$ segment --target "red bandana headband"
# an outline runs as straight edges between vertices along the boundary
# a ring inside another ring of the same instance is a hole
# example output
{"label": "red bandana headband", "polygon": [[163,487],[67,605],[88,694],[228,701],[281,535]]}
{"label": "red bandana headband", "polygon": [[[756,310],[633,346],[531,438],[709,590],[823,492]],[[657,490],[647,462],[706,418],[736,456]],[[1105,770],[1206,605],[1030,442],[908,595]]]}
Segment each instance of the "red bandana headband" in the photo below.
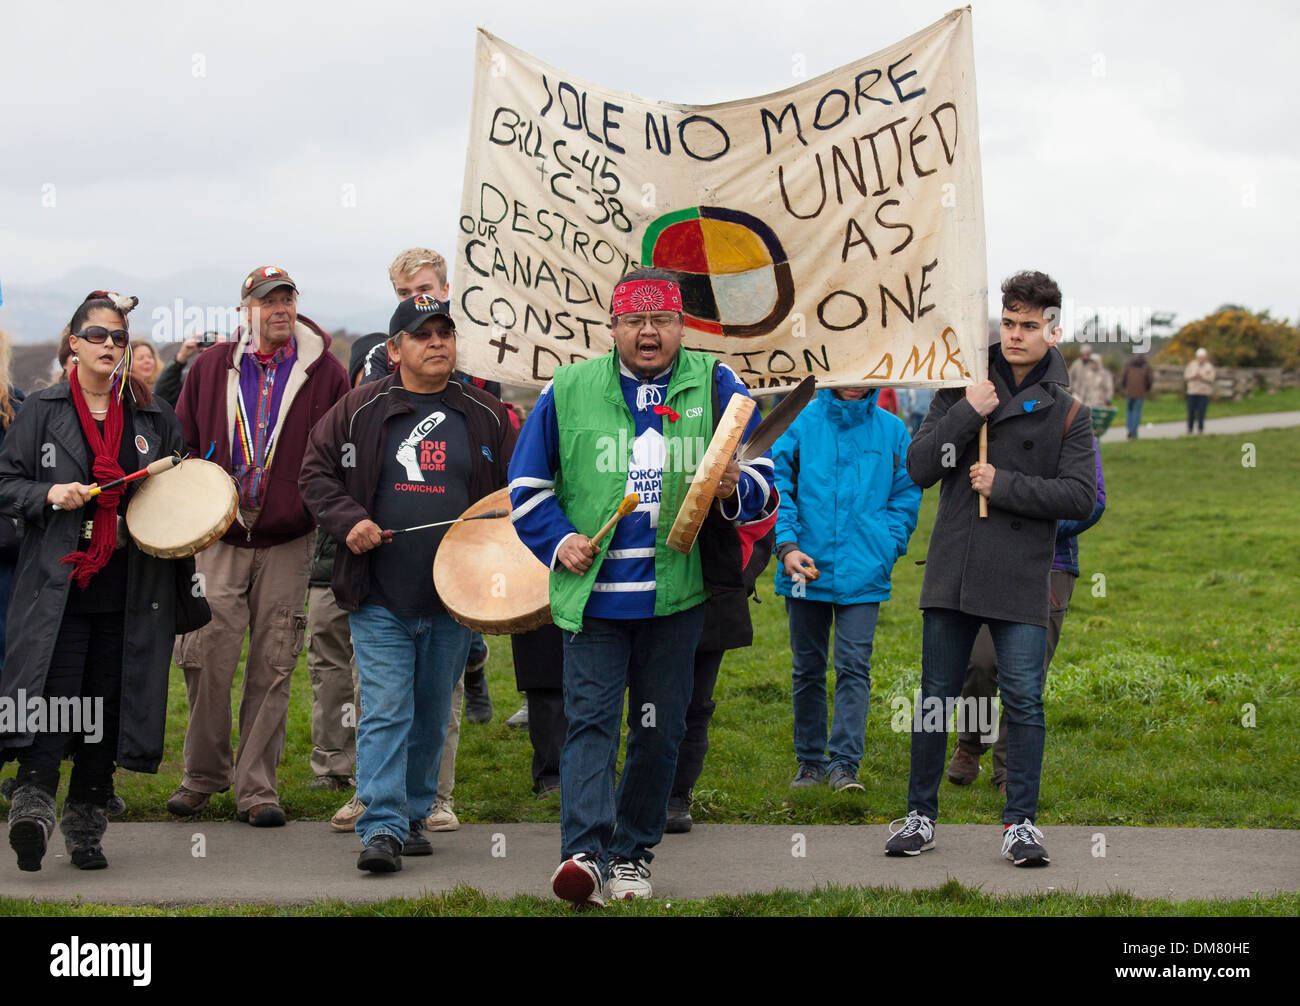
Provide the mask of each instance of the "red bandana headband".
{"label": "red bandana headband", "polygon": [[611,314],[618,315],[637,312],[670,311],[683,311],[680,289],[676,282],[665,280],[646,279],[621,283],[615,288],[611,305]]}

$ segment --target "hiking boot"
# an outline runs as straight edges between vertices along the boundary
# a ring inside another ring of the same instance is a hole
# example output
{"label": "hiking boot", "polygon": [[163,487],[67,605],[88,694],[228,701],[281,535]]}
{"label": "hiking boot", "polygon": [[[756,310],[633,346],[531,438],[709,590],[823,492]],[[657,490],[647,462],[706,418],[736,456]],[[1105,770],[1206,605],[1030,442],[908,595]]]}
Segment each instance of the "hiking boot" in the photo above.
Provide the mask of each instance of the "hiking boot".
{"label": "hiking boot", "polygon": [[689,832],[693,826],[693,822],[690,811],[692,801],[690,794],[682,795],[672,794],[669,799],[667,807],[667,816],[665,826],[665,833],[676,834]]}
{"label": "hiking boot", "polygon": [[505,721],[506,726],[519,729],[526,729],[529,724],[529,708],[527,696],[526,695],[519,710]]}
{"label": "hiking boot", "polygon": [[605,901],[602,892],[603,883],[600,871],[594,859],[585,853],[579,853],[563,861],[553,874],[551,880],[553,892],[559,899],[568,901],[576,907],[604,907]]}
{"label": "hiking boot", "polygon": [[652,897],[652,888],[649,880],[650,872],[644,860],[634,860],[621,857],[613,857],[610,863],[609,878],[605,886],[605,896],[611,900],[623,900],[648,899]]}
{"label": "hiking boot", "polygon": [[895,820],[889,824],[891,836],[887,841],[885,853],[889,856],[914,856],[934,848],[934,820],[911,810],[906,818]]}
{"label": "hiking boot", "polygon": [[957,785],[968,785],[974,782],[980,774],[980,758],[957,744],[947,769],[947,776],[950,782]]}
{"label": "hiking boot", "polygon": [[452,808],[452,802],[451,798],[437,797],[429,815],[425,820],[424,825],[428,830],[438,832],[446,832],[457,831],[460,827],[460,823]]}
{"label": "hiking boot", "polygon": [[1018,867],[1039,867],[1049,865],[1050,859],[1040,840],[1044,837],[1027,817],[1021,824],[1009,824],[1004,826],[1004,834],[1002,846],[1002,856]]}
{"label": "hiking boot", "polygon": [[48,840],[55,824],[55,798],[34,784],[15,786],[11,796],[12,804],[8,815],[10,844],[16,854],[18,869],[27,872],[35,872],[41,870],[41,862],[48,846]]}
{"label": "hiking boot", "polygon": [[308,788],[317,790],[342,791],[355,788],[356,784],[354,777],[344,775],[326,775],[316,777],[312,782],[308,784]]}
{"label": "hiking boot", "polygon": [[827,778],[826,770],[816,765],[801,763],[797,774],[790,784],[790,788],[806,788],[822,784]]}
{"label": "hiking boot", "polygon": [[402,868],[401,856],[402,846],[395,837],[388,834],[379,834],[367,841],[357,861],[357,869],[378,873],[399,872]]}
{"label": "hiking boot", "polygon": [[357,822],[366,809],[355,793],[352,798],[336,812],[330,821],[330,826],[334,831],[341,832],[353,831]]}
{"label": "hiking boot", "polygon": [[475,672],[466,671],[464,679],[464,717],[469,723],[483,724],[490,722],[494,712],[486,681],[485,673],[481,669]]}
{"label": "hiking boot", "polygon": [[433,847],[431,842],[425,834],[422,822],[412,822],[408,837],[402,848],[402,854],[406,856],[433,856]]}
{"label": "hiking boot", "polygon": [[280,806],[274,803],[263,803],[252,807],[247,811],[237,813],[238,820],[245,821],[255,827],[277,827],[284,826],[286,822],[285,814]]}
{"label": "hiking boot", "polygon": [[206,807],[213,794],[194,791],[180,784],[167,801],[166,808],[169,813],[182,817],[192,816]]}
{"label": "hiking boot", "polygon": [[108,862],[100,844],[108,823],[108,816],[106,807],[67,800],[64,806],[60,829],[64,837],[65,846],[73,864],[83,870],[93,870],[107,868]]}
{"label": "hiking boot", "polygon": [[831,767],[828,779],[829,786],[834,792],[857,791],[865,791],[865,787],[858,780],[855,772],[846,766],[836,764]]}

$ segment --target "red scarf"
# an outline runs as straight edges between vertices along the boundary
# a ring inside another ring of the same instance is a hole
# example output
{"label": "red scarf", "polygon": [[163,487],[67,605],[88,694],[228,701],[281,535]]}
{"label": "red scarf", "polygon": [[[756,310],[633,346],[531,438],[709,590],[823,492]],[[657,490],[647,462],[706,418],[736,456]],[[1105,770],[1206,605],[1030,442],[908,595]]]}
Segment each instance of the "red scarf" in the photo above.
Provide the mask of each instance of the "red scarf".
{"label": "red scarf", "polygon": [[[111,390],[102,436],[90,412],[77,376],[78,367],[74,365],[69,376],[73,400],[82,428],[93,454],[92,476],[99,485],[125,476],[118,457],[124,422],[123,406]],[[88,549],[67,554],[60,562],[74,565],[73,578],[80,589],[85,590],[92,577],[108,563],[116,546],[117,536],[117,511],[123,492],[122,486],[103,491],[94,498],[97,508],[93,521],[93,531]]]}

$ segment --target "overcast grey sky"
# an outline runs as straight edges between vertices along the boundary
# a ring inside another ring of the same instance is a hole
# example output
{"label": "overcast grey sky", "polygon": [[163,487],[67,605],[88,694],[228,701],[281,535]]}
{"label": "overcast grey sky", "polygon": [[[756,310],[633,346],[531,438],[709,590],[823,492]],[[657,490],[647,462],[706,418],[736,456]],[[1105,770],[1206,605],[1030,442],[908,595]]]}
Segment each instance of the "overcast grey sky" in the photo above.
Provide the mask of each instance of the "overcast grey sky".
{"label": "overcast grey sky", "polygon": [[[384,270],[397,249],[418,243],[453,252],[465,155],[476,25],[578,77],[649,97],[703,104],[771,92],[792,85],[801,58],[810,78],[873,52],[940,18],[955,0],[815,3],[711,0],[613,5],[492,0],[457,4],[283,2],[6,5],[0,48],[0,284],[44,283],[80,266],[104,266],[145,278],[216,267],[237,279],[252,265],[271,262],[287,267],[306,290],[329,284],[388,299]],[[990,286],[1027,265],[1052,272],[1075,302],[1176,310],[1185,322],[1228,300],[1294,318],[1300,310],[1295,245],[1300,215],[1300,159],[1294,79],[1300,16],[1294,3],[977,2],[973,4]],[[356,207],[340,206],[341,186],[355,185]]]}

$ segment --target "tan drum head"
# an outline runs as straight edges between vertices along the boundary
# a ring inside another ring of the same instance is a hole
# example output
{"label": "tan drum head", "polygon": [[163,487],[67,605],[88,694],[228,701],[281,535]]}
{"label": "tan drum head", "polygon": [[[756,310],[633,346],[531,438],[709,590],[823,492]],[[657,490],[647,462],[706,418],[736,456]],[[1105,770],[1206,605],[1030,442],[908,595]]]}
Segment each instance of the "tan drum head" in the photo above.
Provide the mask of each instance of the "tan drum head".
{"label": "tan drum head", "polygon": [[[433,579],[440,599],[455,620],[476,631],[489,634],[510,634],[529,631],[551,622],[549,599],[549,571],[520,540],[509,517],[451,524],[438,548],[433,565]],[[510,510],[509,489],[502,488],[475,503],[460,516],[467,517],[495,509]]]}
{"label": "tan drum head", "polygon": [[159,558],[176,559],[192,556],[221,538],[234,520],[238,509],[238,494],[231,476],[220,466],[204,460],[191,458],[168,470],[145,479],[127,507],[126,520],[129,533],[141,551]]}
{"label": "tan drum head", "polygon": [[670,531],[667,541],[668,546],[683,554],[688,554],[696,541],[701,527],[715,498],[718,484],[728,464],[738,449],[746,426],[756,406],[752,398],[736,393],[729,401],[694,477],[688,486],[683,502]]}

